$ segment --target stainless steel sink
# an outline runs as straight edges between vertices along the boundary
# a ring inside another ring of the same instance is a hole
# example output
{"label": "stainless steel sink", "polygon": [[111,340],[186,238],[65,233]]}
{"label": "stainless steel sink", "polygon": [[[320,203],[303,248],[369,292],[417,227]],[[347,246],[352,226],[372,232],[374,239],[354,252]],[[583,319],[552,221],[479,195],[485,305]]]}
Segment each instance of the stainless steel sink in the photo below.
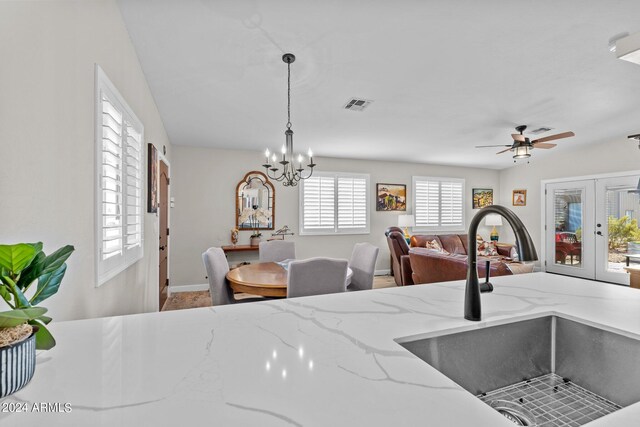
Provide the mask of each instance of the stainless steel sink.
{"label": "stainless steel sink", "polygon": [[[543,409],[550,407],[561,408],[563,418],[567,412],[576,412],[572,418],[567,415],[567,423],[539,423],[539,425],[577,425],[572,423],[582,424],[617,409],[640,401],[640,370],[636,369],[640,356],[640,341],[614,332],[557,316],[545,316],[538,318],[520,321],[461,332],[416,339],[410,337],[397,340],[406,349],[438,370],[468,391],[490,403],[492,395],[500,399],[511,397],[544,421],[561,415],[544,413]],[[577,404],[567,403],[572,390],[579,394],[581,399],[586,395],[597,403],[587,402],[584,407],[598,406],[601,399],[605,403],[601,412],[580,413]],[[542,397],[540,383],[548,387],[548,394]],[[549,401],[557,396],[558,403]]]}

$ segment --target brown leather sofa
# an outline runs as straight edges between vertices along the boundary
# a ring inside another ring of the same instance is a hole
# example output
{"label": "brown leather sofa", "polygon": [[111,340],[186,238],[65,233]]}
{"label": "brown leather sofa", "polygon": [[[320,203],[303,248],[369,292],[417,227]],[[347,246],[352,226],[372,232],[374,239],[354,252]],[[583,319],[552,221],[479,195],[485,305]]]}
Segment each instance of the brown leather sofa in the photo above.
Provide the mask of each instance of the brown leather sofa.
{"label": "brown leather sofa", "polygon": [[[446,234],[444,235],[415,235],[411,237],[411,246],[409,253],[413,283],[419,284],[440,282],[466,279],[467,271],[467,235]],[[490,259],[490,273],[492,277],[512,274],[506,263],[496,258],[490,258],[478,256],[478,273],[481,278],[485,276],[485,261]],[[506,257],[512,257],[516,254],[513,245],[506,245],[502,244],[496,248],[500,255]],[[438,241],[441,247],[446,250],[449,254],[440,253],[425,247],[427,243],[434,240]]]}
{"label": "brown leather sofa", "polygon": [[406,241],[402,230],[398,227],[389,227],[385,232],[391,257],[391,267],[395,281],[398,286],[412,285],[413,283],[409,254],[409,246]]}

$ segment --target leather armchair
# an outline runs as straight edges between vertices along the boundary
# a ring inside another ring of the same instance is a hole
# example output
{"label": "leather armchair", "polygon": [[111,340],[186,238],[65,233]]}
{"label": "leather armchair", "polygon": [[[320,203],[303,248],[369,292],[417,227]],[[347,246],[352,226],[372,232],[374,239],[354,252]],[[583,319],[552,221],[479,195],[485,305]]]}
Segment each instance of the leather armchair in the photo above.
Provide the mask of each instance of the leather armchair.
{"label": "leather armchair", "polygon": [[409,247],[405,239],[403,231],[398,227],[389,227],[385,232],[391,256],[391,267],[395,281],[398,286],[413,285],[412,272],[409,254]]}

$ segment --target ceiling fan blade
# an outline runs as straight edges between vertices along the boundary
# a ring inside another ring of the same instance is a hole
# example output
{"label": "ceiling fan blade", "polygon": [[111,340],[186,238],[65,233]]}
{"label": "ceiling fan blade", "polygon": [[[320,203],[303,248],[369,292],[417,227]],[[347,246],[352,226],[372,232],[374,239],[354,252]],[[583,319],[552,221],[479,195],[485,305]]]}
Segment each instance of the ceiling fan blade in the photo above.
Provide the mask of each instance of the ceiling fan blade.
{"label": "ceiling fan blade", "polygon": [[574,132],[569,131],[571,132],[566,132],[546,137],[545,137],[532,141],[532,143],[538,143],[555,140],[575,136]]}
{"label": "ceiling fan blade", "polygon": [[514,140],[514,141],[525,142],[525,136],[521,134],[513,134],[511,135]]}
{"label": "ceiling fan blade", "polygon": [[507,145],[504,144],[500,145],[487,145],[475,146],[475,148],[479,148],[496,147],[509,147],[513,146],[511,144]]}
{"label": "ceiling fan blade", "polygon": [[503,150],[495,154],[501,154],[505,152],[509,151],[513,148],[510,148]]}
{"label": "ceiling fan blade", "polygon": [[557,144],[549,143],[535,143],[531,145],[533,146],[531,147],[536,148],[549,149],[553,148],[557,146]]}

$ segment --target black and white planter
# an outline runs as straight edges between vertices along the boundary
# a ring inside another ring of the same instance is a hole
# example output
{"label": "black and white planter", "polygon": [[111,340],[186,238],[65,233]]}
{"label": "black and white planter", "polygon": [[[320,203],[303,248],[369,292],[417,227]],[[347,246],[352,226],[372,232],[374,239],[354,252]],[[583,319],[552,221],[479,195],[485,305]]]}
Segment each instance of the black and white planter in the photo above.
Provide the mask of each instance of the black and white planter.
{"label": "black and white planter", "polygon": [[12,394],[24,387],[32,378],[35,370],[36,362],[36,353],[35,330],[28,338],[16,344],[10,345],[0,348],[0,399]]}

